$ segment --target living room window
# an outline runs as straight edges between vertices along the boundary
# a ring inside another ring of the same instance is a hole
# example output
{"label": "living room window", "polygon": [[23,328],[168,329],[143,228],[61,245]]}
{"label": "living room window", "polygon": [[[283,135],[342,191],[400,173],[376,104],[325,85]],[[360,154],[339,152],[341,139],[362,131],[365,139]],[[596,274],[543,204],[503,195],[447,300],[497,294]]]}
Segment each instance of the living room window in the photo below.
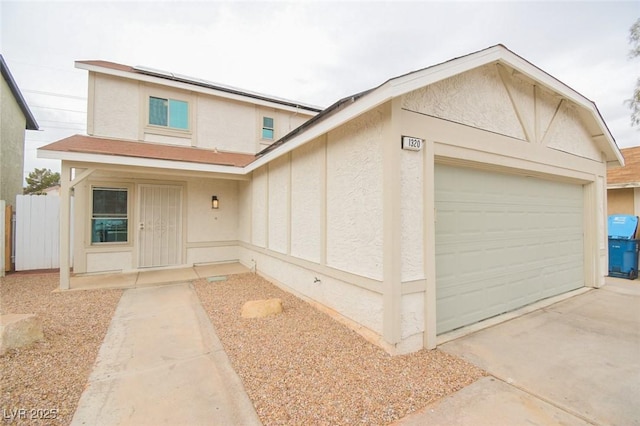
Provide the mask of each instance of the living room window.
{"label": "living room window", "polygon": [[92,192],[91,243],[124,243],[128,242],[128,188],[123,188],[93,187]]}
{"label": "living room window", "polygon": [[149,124],[152,125],[167,127],[176,129],[187,130],[189,129],[189,106],[188,102],[179,100],[149,96]]}
{"label": "living room window", "polygon": [[262,139],[273,140],[274,138],[274,120],[272,117],[268,117],[264,116],[262,122]]}

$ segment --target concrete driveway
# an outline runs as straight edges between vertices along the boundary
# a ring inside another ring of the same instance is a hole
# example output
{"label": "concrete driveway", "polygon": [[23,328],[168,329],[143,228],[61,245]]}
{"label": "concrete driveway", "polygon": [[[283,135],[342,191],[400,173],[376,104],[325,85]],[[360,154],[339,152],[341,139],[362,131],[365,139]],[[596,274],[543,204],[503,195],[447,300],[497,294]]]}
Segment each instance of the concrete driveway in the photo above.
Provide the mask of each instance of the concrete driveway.
{"label": "concrete driveway", "polygon": [[407,418],[402,424],[528,424],[559,424],[640,425],[640,282],[607,278],[608,284],[600,289],[595,289],[515,319],[449,342],[439,347],[443,351],[459,356],[484,369],[491,375]]}

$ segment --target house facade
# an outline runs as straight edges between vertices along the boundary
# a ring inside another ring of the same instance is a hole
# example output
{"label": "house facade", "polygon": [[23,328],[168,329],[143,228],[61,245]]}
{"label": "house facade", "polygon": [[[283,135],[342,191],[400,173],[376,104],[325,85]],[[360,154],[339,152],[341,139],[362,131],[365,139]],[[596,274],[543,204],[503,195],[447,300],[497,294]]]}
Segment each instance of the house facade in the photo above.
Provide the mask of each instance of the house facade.
{"label": "house facade", "polygon": [[622,148],[621,151],[625,160],[625,166],[608,170],[607,191],[607,207],[608,215],[623,214],[640,216],[640,147]]}
{"label": "house facade", "polygon": [[2,55],[0,55],[0,73],[3,77],[0,81],[0,200],[5,200],[8,204],[15,205],[16,195],[23,193],[25,130],[38,130],[38,125],[11,73]]}
{"label": "house facade", "polygon": [[[74,273],[135,270],[237,260],[282,286],[333,311],[390,352],[401,353],[437,346],[437,336],[546,298],[589,286],[601,286],[607,271],[606,216],[606,175],[608,165],[623,163],[621,154],[592,102],[500,45],[390,80],[373,89],[340,100],[325,110],[204,83],[163,72],[93,61],[76,63],[89,71],[89,136],[77,136],[40,148],[40,156],[62,159],[61,266],[71,262],[62,255],[72,245]],[[68,230],[72,187],[74,215],[73,241]],[[69,276],[61,271],[61,288],[68,288]]]}
{"label": "house facade", "polygon": [[39,130],[38,125],[8,67],[2,55],[0,55],[0,73],[2,77],[0,81],[0,276],[4,276],[6,271],[12,270],[11,246],[11,227],[7,226],[11,220],[10,210],[6,206],[16,206],[16,196],[23,193],[24,168],[25,130]]}

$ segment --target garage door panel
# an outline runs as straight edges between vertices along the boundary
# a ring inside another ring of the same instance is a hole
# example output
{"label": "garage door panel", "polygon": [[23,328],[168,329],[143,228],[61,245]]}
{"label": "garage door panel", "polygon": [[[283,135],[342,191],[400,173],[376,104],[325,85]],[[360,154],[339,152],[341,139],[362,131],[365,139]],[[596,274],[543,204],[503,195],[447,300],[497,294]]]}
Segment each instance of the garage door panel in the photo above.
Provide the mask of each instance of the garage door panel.
{"label": "garage door panel", "polygon": [[436,165],[436,261],[438,334],[471,323],[583,286],[583,232],[582,228],[583,194],[581,186],[519,176],[499,174],[476,170]]}

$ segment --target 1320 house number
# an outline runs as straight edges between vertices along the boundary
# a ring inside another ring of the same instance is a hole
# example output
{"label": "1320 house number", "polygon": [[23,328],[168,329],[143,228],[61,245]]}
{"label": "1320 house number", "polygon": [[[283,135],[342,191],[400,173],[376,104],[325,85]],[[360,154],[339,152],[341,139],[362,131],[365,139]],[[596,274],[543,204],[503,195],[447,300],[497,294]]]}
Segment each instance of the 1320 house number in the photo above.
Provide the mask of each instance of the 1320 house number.
{"label": "1320 house number", "polygon": [[409,150],[417,151],[421,150],[423,143],[423,139],[413,137],[403,136],[402,139],[402,149]]}

